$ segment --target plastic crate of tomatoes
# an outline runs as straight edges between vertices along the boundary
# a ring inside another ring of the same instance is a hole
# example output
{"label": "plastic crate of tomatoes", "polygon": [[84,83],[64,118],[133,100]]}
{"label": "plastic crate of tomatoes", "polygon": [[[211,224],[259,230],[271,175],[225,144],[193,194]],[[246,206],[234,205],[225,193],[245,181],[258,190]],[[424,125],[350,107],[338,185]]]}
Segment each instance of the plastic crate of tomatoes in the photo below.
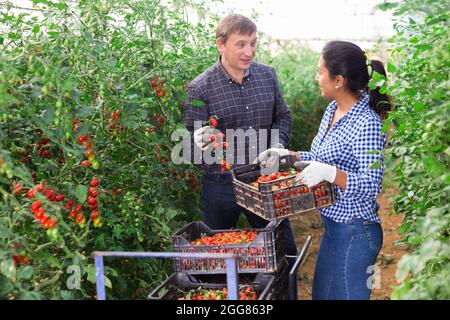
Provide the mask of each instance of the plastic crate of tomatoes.
{"label": "plastic crate of tomatoes", "polygon": [[[238,268],[239,273],[275,272],[286,258],[283,233],[280,220],[278,223],[270,222],[265,228],[259,229],[211,230],[204,222],[192,222],[174,233],[173,238],[173,243],[174,251],[178,252],[213,253],[233,253],[240,256]],[[226,273],[226,264],[225,259],[213,258],[175,258],[175,270],[194,274],[211,273]]]}
{"label": "plastic crate of tomatoes", "polygon": [[[228,297],[226,278],[216,279],[214,283],[210,278],[207,282],[198,279],[184,272],[175,272],[165,281],[152,292],[149,294],[148,299],[153,300],[226,300]],[[275,277],[272,275],[258,274],[250,280],[245,278],[239,280],[239,292],[240,300],[266,300],[272,289]]]}
{"label": "plastic crate of tomatoes", "polygon": [[334,203],[335,199],[334,190],[330,183],[324,181],[309,189],[306,185],[300,184],[294,184],[295,175],[301,172],[302,168],[295,168],[293,160],[288,160],[280,165],[280,171],[267,175],[262,175],[260,166],[256,164],[247,165],[234,169],[232,173],[234,190],[237,203],[255,214],[267,220],[274,220],[292,215],[330,206]]}
{"label": "plastic crate of tomatoes", "polygon": [[[289,300],[289,265],[288,260],[285,260],[277,272],[267,274],[275,277],[269,293],[267,300]],[[196,281],[203,283],[226,283],[226,274],[190,274],[190,277]],[[261,273],[245,273],[239,275],[239,283],[243,285],[248,285],[255,282],[257,277],[261,275]]]}

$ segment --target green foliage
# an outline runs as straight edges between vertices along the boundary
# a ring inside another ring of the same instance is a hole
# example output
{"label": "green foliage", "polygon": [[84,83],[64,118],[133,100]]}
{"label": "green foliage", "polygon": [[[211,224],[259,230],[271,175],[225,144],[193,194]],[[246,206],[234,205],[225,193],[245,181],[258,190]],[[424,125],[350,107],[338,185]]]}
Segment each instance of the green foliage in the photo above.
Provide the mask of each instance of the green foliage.
{"label": "green foliage", "polygon": [[283,46],[280,52],[271,59],[270,63],[276,69],[282,88],[283,96],[291,112],[293,123],[291,141],[289,148],[292,150],[310,150],[311,143],[318,131],[321,119],[325,110],[327,103],[321,96],[319,86],[314,80],[316,73],[320,54],[307,48],[298,46],[293,44]]}
{"label": "green foliage", "polygon": [[[36,298],[65,299],[93,298],[95,294],[95,269],[90,255],[93,250],[168,251],[172,231],[199,215],[198,172],[192,166],[176,166],[170,160],[172,146],[171,134],[182,122],[181,104],[185,101],[187,83],[216,61],[217,55],[214,45],[214,30],[212,25],[193,25],[186,20],[186,2],[163,7],[159,1],[34,1],[34,11],[41,14],[32,16],[29,11],[20,12],[8,1],[1,3],[0,12],[0,151],[0,299]],[[107,298],[146,298],[150,287],[162,281],[172,261],[150,260],[106,260]],[[47,215],[57,221],[57,227],[47,231],[34,219],[29,205],[37,199],[41,201]],[[86,202],[92,177],[99,179],[97,202],[101,218],[96,224],[89,216],[92,210]],[[36,199],[25,198],[25,192],[45,180],[46,188],[65,195],[64,202],[49,201],[45,194],[37,192]],[[69,198],[82,205],[86,223],[76,223],[64,206]],[[69,288],[67,283],[76,283],[74,269],[79,270],[80,288]],[[16,183],[22,183],[23,193],[14,194]],[[88,137],[88,146],[79,140]],[[88,167],[81,166],[82,161],[88,161]]]}
{"label": "green foliage", "polygon": [[394,180],[398,185],[398,193],[395,199],[395,210],[405,215],[403,225],[398,229],[403,235],[402,242],[410,246],[411,254],[403,256],[398,266],[397,278],[404,283],[395,289],[392,297],[396,299],[450,299],[450,258],[449,243],[450,219],[448,200],[450,196],[449,175],[450,154],[449,137],[450,137],[449,88],[450,60],[449,7],[448,1],[423,1],[415,0],[404,2],[395,6],[399,19],[395,26],[399,33],[389,41],[393,44],[392,60],[388,65],[391,81],[389,86],[382,84],[389,94],[395,97],[395,111],[391,112],[385,126],[393,125],[395,129],[391,139],[387,163],[394,164],[386,170],[393,170],[395,174]]}
{"label": "green foliage", "polygon": [[[204,24],[193,25],[185,19],[189,1],[173,1],[169,6],[155,0],[115,1],[58,1],[33,0],[33,11],[19,11],[10,1],[2,1],[0,9],[0,166],[0,299],[89,299],[95,297],[95,268],[90,253],[95,250],[132,251],[170,251],[171,233],[187,222],[199,218],[199,171],[192,166],[179,166],[170,161],[172,148],[178,142],[170,140],[174,130],[183,127],[181,105],[185,101],[187,84],[217,60],[214,36],[214,25]],[[308,149],[317,130],[324,104],[313,81],[318,55],[308,51],[298,54],[291,48],[271,62],[278,70],[287,102],[294,114],[293,149]],[[161,282],[172,265],[171,261],[149,259],[105,259],[105,281],[108,299],[145,299],[151,287]],[[41,201],[46,215],[57,222],[57,227],[46,230],[35,217],[30,205],[36,200]],[[96,200],[98,208],[87,203],[91,196],[90,183],[95,176],[99,181]],[[44,181],[46,187],[31,200],[24,195]],[[51,201],[50,190],[65,197],[63,202]],[[100,219],[89,218],[95,209],[99,212]],[[73,208],[67,208],[69,198],[73,200]],[[201,11],[202,4],[196,1],[196,9]],[[82,205],[81,210],[74,213],[76,205]]]}

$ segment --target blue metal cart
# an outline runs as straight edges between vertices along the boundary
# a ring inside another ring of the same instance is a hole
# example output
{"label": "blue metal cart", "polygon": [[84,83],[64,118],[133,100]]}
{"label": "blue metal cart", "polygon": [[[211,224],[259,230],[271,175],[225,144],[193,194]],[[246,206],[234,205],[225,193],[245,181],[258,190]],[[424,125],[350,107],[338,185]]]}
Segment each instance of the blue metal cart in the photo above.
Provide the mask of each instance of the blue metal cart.
{"label": "blue metal cart", "polygon": [[[167,252],[130,252],[108,251],[96,251],[91,254],[95,258],[96,274],[96,278],[97,300],[106,300],[106,296],[104,280],[104,257],[135,258],[196,258],[200,259],[205,258],[212,258],[225,259],[226,263],[226,274],[228,293],[228,300],[239,300],[239,291],[238,287],[239,281],[238,266],[239,256],[235,254],[205,253],[189,253]],[[311,242],[311,236],[309,236],[305,242],[298,256],[287,256],[288,261],[290,262],[291,268],[289,275],[288,296],[290,300],[297,300],[297,295],[296,274],[303,260]]]}

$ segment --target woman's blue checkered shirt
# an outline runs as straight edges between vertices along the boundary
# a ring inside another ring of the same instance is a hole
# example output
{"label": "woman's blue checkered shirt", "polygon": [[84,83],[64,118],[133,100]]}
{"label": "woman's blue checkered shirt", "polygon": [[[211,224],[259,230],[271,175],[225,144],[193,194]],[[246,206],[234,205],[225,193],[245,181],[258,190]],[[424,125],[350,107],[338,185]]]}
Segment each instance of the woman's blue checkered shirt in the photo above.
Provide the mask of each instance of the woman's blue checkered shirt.
{"label": "woman's blue checkered shirt", "polygon": [[324,208],[319,210],[321,214],[337,222],[347,222],[354,218],[362,218],[381,223],[378,213],[379,206],[376,200],[381,191],[384,168],[384,162],[382,153],[386,140],[386,135],[382,133],[382,123],[379,117],[369,106],[369,96],[365,93],[346,115],[334,124],[332,128],[327,132],[337,106],[336,102],[332,101],[328,106],[322,119],[319,130],[312,143],[310,152],[300,152],[302,160],[312,160],[330,164],[347,173],[347,186],[345,190],[333,184],[338,200],[330,207]]}

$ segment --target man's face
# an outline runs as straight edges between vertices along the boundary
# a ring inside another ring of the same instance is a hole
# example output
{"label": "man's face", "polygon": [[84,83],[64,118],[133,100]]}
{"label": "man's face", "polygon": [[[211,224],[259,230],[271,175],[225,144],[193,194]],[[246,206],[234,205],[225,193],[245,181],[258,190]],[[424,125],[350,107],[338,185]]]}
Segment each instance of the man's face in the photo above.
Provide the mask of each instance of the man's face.
{"label": "man's face", "polygon": [[256,49],[256,39],[257,41],[256,33],[252,33],[251,35],[234,33],[230,35],[225,44],[219,42],[218,40],[216,44],[218,49],[222,54],[222,63],[236,71],[244,71],[248,69],[255,55]]}

